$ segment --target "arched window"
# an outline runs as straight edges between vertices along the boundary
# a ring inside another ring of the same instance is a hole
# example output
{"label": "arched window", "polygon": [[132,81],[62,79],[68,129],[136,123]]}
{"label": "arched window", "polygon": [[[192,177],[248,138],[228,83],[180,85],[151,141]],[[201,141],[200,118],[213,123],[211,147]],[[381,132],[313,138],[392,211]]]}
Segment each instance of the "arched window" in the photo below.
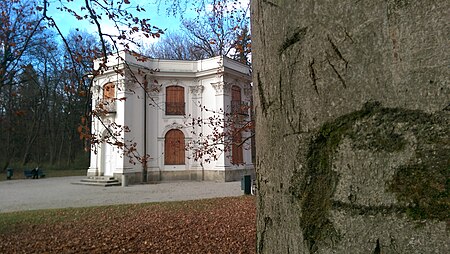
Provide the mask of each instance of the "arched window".
{"label": "arched window", "polygon": [[243,164],[243,152],[242,135],[240,130],[237,130],[234,134],[232,140],[233,140],[232,147],[232,163],[235,164]]}
{"label": "arched window", "polygon": [[179,130],[174,129],[169,131],[168,131],[166,135],[165,136],[165,147],[164,151],[165,165],[184,165],[185,163],[185,140],[183,132]]}
{"label": "arched window", "polygon": [[115,98],[115,84],[113,83],[108,83],[103,86],[103,99],[109,99],[111,100]]}
{"label": "arched window", "polygon": [[184,115],[185,113],[184,89],[184,88],[180,86],[168,86],[166,89],[166,115]]}

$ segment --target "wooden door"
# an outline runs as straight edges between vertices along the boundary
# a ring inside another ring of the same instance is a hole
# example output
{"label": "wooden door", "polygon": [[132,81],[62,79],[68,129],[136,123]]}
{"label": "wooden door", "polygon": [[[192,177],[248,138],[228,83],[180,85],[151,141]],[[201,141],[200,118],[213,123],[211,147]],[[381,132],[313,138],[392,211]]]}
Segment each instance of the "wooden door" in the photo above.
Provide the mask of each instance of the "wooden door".
{"label": "wooden door", "polygon": [[184,165],[185,163],[185,141],[183,132],[179,130],[171,130],[169,131],[168,131],[165,137],[165,165]]}

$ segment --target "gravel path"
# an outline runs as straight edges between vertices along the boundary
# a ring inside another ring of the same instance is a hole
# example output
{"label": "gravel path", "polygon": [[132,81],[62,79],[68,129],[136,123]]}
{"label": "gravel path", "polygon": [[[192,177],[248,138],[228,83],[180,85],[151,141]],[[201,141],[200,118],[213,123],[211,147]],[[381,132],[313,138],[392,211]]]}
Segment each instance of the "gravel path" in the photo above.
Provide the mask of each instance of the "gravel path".
{"label": "gravel path", "polygon": [[176,182],[152,184],[131,185],[127,187],[104,187],[76,185],[70,183],[78,182],[86,176],[77,176],[75,177],[60,177],[37,179],[28,179],[4,181],[0,182],[0,213],[5,212],[54,208],[76,207],[99,206],[103,205],[171,201],[189,200],[230,196],[239,196],[244,194],[240,188],[240,182],[229,182],[225,183],[207,182]]}

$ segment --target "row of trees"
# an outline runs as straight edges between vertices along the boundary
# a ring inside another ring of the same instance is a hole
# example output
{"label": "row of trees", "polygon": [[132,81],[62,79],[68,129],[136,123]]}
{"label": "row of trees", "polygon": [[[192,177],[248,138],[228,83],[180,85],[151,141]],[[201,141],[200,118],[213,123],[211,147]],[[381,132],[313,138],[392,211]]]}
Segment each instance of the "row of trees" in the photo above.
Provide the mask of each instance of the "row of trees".
{"label": "row of trees", "polygon": [[83,156],[83,149],[88,147],[78,136],[77,127],[80,123],[80,118],[85,115],[90,106],[89,92],[89,82],[85,75],[92,72],[92,60],[99,56],[100,44],[93,35],[83,32],[72,31],[65,37],[66,45],[64,45],[55,32],[49,29],[50,23],[44,19],[36,2],[25,0],[20,1],[1,1],[0,6],[0,47],[0,141],[2,145],[0,156],[1,169],[5,169],[11,163],[29,164],[35,166],[43,163],[52,164],[66,165]]}

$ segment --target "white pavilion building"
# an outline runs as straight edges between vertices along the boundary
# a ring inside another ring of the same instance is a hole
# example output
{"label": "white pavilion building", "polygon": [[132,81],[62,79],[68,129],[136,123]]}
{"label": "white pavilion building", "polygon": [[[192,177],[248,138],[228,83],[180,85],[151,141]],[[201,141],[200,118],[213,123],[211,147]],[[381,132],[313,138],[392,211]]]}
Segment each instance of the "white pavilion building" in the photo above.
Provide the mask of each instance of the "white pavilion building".
{"label": "white pavilion building", "polygon": [[[199,120],[220,119],[227,121],[228,114],[239,113],[241,121],[250,121],[251,87],[251,75],[249,67],[226,57],[216,57],[204,60],[192,61],[147,59],[123,51],[108,58],[107,70],[94,78],[92,97],[93,110],[98,113],[98,117],[93,117],[91,133],[102,141],[94,144],[91,155],[87,176],[102,176],[114,178],[118,180],[127,179],[128,183],[152,182],[177,180],[214,181],[239,181],[244,174],[254,174],[253,170],[250,131],[240,131],[230,147],[206,138],[215,133],[214,126],[206,124],[191,124],[193,119]],[[214,149],[213,153],[195,160],[194,151],[186,147],[196,141],[210,141]],[[95,67],[96,70],[101,62],[97,61]],[[223,126],[216,126],[220,131]]]}

